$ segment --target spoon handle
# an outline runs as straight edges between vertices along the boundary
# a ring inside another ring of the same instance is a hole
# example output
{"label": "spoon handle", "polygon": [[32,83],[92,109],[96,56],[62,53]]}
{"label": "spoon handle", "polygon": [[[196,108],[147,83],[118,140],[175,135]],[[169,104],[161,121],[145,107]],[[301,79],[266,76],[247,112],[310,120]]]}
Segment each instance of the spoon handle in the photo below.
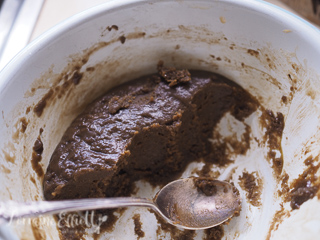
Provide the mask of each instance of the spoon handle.
{"label": "spoon handle", "polygon": [[148,207],[157,210],[152,200],[144,198],[121,197],[119,198],[98,198],[84,199],[72,200],[50,201],[42,201],[26,203],[21,203],[13,201],[4,202],[0,202],[0,224],[2,223],[9,222],[18,218],[33,217],[46,214],[56,214],[60,212],[91,210],[109,208],[114,208],[134,206]]}

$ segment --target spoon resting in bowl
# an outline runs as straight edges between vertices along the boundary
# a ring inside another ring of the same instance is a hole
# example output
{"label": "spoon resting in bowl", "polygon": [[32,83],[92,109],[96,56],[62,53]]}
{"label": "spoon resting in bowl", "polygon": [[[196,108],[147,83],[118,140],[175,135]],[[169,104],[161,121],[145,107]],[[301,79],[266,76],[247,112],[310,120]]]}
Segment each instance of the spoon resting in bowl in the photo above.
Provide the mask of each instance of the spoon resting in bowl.
{"label": "spoon resting in bowl", "polygon": [[19,203],[14,201],[0,202],[0,224],[24,217],[33,217],[45,214],[56,214],[63,211],[78,211],[111,208],[116,208],[133,206],[146,207],[150,208],[156,212],[170,224],[186,229],[196,230],[210,228],[221,224],[239,213],[241,209],[241,200],[238,190],[232,185],[224,181],[216,180],[209,178],[200,178],[192,177],[190,178],[180,179],[172,182],[163,187],[157,194],[153,200],[144,198],[127,197],[109,198],[98,198],[54,201],[42,201],[26,203]]}

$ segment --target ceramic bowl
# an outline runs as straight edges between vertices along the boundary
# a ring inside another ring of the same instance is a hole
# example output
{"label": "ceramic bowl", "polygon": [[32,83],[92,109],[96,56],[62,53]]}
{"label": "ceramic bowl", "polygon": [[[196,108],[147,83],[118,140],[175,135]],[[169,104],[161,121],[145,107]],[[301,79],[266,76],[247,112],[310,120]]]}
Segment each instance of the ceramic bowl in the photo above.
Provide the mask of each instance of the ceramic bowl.
{"label": "ceramic bowl", "polygon": [[[318,198],[318,176],[320,128],[319,120],[320,116],[320,32],[302,19],[263,1],[244,0],[240,1],[223,0],[219,1],[203,0],[125,1],[111,1],[77,15],[50,30],[32,42],[11,61],[0,73],[0,200],[33,201],[43,200],[41,171],[45,171],[53,151],[69,124],[89,103],[112,87],[137,77],[154,72],[160,59],[170,66],[207,70],[219,73],[231,79],[240,85],[259,101],[263,109],[273,110],[274,116],[284,115],[284,128],[273,157],[283,159],[283,167],[275,173],[274,161],[270,160],[270,143],[263,140],[267,130],[260,121],[263,110],[259,111],[246,120],[245,124],[250,127],[250,149],[244,154],[231,154],[233,163],[225,167],[212,167],[220,179],[228,177],[240,191],[243,201],[241,214],[224,227],[224,239],[317,239],[320,233],[320,202]],[[122,214],[111,232],[104,232],[99,239],[135,239],[133,215],[139,212],[145,239],[171,239],[171,235],[159,228],[155,216],[145,209],[130,208]],[[58,226],[51,216],[44,216],[37,219],[13,222],[1,227],[5,235],[9,230],[22,239],[59,239]],[[223,136],[238,134],[240,140],[243,133],[243,126],[236,123],[226,115],[215,129]],[[252,203],[240,181],[243,171],[253,175],[259,198],[258,204]],[[292,209],[293,193],[305,192],[312,186],[312,193],[298,209]],[[32,161],[32,149],[35,141],[40,135],[44,148],[40,162]],[[152,196],[157,190],[142,182],[136,196]],[[193,164],[187,169],[183,176],[190,176],[192,169],[199,168],[201,164]],[[194,239],[202,239],[204,231],[194,233]],[[93,239],[89,233],[86,239]]]}

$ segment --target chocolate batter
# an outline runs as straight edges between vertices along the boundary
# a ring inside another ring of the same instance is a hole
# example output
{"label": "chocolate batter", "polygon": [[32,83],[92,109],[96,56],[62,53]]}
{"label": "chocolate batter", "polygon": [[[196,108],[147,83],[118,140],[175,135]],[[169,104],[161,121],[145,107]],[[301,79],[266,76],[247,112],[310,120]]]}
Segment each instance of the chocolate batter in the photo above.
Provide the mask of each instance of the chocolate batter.
{"label": "chocolate batter", "polygon": [[319,185],[318,178],[319,180],[317,173],[320,167],[320,163],[314,164],[314,158],[311,156],[305,160],[304,163],[307,167],[299,177],[292,182],[291,186],[291,190],[288,194],[287,199],[288,200],[290,201],[290,205],[293,210],[298,209],[299,209],[302,204],[310,199],[311,199],[316,196],[320,188],[320,183]]}
{"label": "chocolate batter", "polygon": [[246,191],[246,198],[248,199],[249,203],[256,207],[261,206],[261,196],[263,185],[262,179],[260,179],[258,174],[257,172],[249,173],[245,170],[242,175],[243,176],[239,176],[239,184],[241,188],[245,191]]}
{"label": "chocolate batter", "polygon": [[211,137],[213,127],[227,111],[231,111],[235,117],[241,120],[252,113],[256,109],[257,105],[250,95],[237,85],[224,77],[210,72],[178,70],[159,67],[160,76],[156,74],[144,77],[118,87],[112,90],[94,102],[78,117],[73,122],[54,151],[44,178],[44,195],[47,200],[118,196],[130,194],[125,190],[136,180],[145,179],[154,184],[164,184],[178,177],[183,171],[189,162],[207,156],[211,151],[211,145],[207,138]]}
{"label": "chocolate batter", "polygon": [[37,173],[38,177],[43,177],[44,173],[43,169],[40,163],[42,159],[42,155],[44,148],[43,149],[43,144],[41,139],[41,135],[43,131],[43,130],[41,127],[39,134],[39,135],[34,144],[33,148],[32,157],[31,161],[33,170]]}
{"label": "chocolate batter", "polygon": [[212,196],[216,194],[217,192],[217,188],[215,182],[213,180],[209,180],[206,178],[195,178],[194,181],[194,183],[198,191],[199,192],[203,193],[207,196]]}
{"label": "chocolate batter", "polygon": [[140,220],[140,216],[139,214],[135,214],[132,219],[133,219],[134,223],[134,229],[135,235],[139,236],[138,237],[137,239],[143,238],[145,235],[144,231],[142,229],[142,224]]}
{"label": "chocolate batter", "polygon": [[230,112],[237,120],[243,120],[258,108],[258,103],[245,91],[241,87],[220,75],[209,72],[180,70],[160,66],[158,70],[159,74],[145,76],[115,88],[89,105],[85,111],[76,118],[67,130],[53,153],[43,181],[45,199],[50,200],[100,197],[125,196],[131,195],[134,181],[144,179],[154,185],[163,185],[180,177],[185,168],[190,162],[202,159],[212,159],[214,152],[212,145],[208,140],[212,135],[212,130],[226,112]]}

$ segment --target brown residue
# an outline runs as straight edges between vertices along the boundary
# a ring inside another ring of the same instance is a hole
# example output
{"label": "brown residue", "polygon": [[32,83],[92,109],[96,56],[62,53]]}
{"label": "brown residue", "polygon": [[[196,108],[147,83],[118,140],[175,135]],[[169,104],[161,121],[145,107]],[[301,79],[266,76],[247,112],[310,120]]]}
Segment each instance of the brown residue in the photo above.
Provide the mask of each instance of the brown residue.
{"label": "brown residue", "polygon": [[181,83],[185,83],[190,81],[191,79],[191,75],[189,71],[185,69],[181,70],[176,70],[175,68],[171,67],[163,67],[163,66],[159,64],[158,67],[158,72],[161,77],[167,82],[168,82],[170,87],[173,87]]}
{"label": "brown residue", "polygon": [[18,121],[15,125],[15,130],[12,135],[12,138],[13,142],[17,143],[18,142],[20,137],[20,132],[21,134],[19,127],[19,123]]}
{"label": "brown residue", "polygon": [[224,60],[229,63],[231,63],[231,59],[230,59],[226,57],[225,56]]}
{"label": "brown residue", "polygon": [[[44,150],[42,141],[40,135],[41,133],[40,133],[34,144],[33,148],[32,157],[31,161],[33,170],[37,173],[38,177],[42,178],[44,176],[44,172],[41,164],[40,163],[42,159],[42,155],[43,151]],[[41,132],[41,130],[39,131]]]}
{"label": "brown residue", "polygon": [[[112,232],[114,229],[115,225],[118,220],[123,214],[125,212],[126,208],[119,208],[117,209],[107,209],[101,210],[99,211],[102,216],[107,216],[107,220],[106,221],[102,223],[100,231],[101,233],[106,232]],[[119,214],[117,215],[113,214],[115,213]]]}
{"label": "brown residue", "polygon": [[119,37],[120,42],[123,44],[125,43],[126,39],[127,38],[123,35]]}
{"label": "brown residue", "polygon": [[274,60],[273,62],[267,54],[265,54],[266,60],[270,69],[276,69],[276,64],[275,66]]}
{"label": "brown residue", "polygon": [[300,67],[295,63],[292,64],[293,71],[294,69],[296,73],[298,73],[300,69]]}
{"label": "brown residue", "polygon": [[36,179],[35,181],[34,177],[30,176],[30,180],[36,187]]}
{"label": "brown residue", "polygon": [[81,79],[82,79],[83,75],[84,74],[77,72],[79,71],[75,71],[71,79],[72,79],[72,82],[76,85],[78,85],[79,84]]}
{"label": "brown residue", "polygon": [[14,156],[10,156],[12,155],[4,150],[2,150],[4,157],[6,161],[11,163],[15,163],[15,157]]}
{"label": "brown residue", "polygon": [[[81,218],[81,212],[67,212],[69,213],[65,213],[61,216],[64,217],[60,219],[58,215],[54,215],[54,218],[57,223],[57,229],[59,232],[59,236],[60,240],[84,240],[83,236],[85,232],[85,228],[84,228],[83,224],[74,224],[73,219],[77,219]],[[58,225],[59,222],[59,227]]]}
{"label": "brown residue", "polygon": [[42,115],[43,111],[47,104],[47,102],[51,97],[53,94],[54,93],[52,89],[50,89],[47,94],[45,94],[43,98],[36,104],[33,110],[38,117],[40,117]]}
{"label": "brown residue", "polygon": [[130,106],[130,102],[132,98],[127,96],[121,98],[117,96],[115,96],[111,98],[108,104],[108,108],[110,113],[112,114],[116,114],[119,110],[127,108]]}
{"label": "brown residue", "polygon": [[315,162],[312,156],[308,158],[304,161],[304,162],[307,167],[299,177],[292,182],[290,186],[291,191],[289,192],[290,204],[290,205],[293,210],[298,209],[299,209],[302,204],[312,198],[315,197],[320,188],[320,185],[319,178],[317,175],[317,171],[318,171],[320,167],[320,163],[315,164]]}
{"label": "brown residue", "polygon": [[177,240],[181,240],[194,239],[195,235],[195,231],[193,230],[181,230],[174,226],[166,222],[165,220],[152,210],[148,210],[152,213],[154,213],[159,225],[158,226],[157,232],[158,240],[161,235],[161,232],[169,233],[171,237],[171,239]]}
{"label": "brown residue", "polygon": [[291,209],[294,210],[299,209],[302,204],[318,195],[319,199],[320,182],[317,173],[320,167],[319,157],[314,158],[310,155],[304,162],[307,168],[300,174],[298,178],[293,180],[289,186],[289,175],[286,173],[282,174],[281,185],[281,189],[277,191],[279,195],[283,198],[284,202],[290,202]]}
{"label": "brown residue", "polygon": [[37,154],[34,151],[32,154],[32,159],[31,161],[33,170],[37,173],[38,177],[42,177],[44,176],[44,172],[42,167],[40,163],[42,159],[41,155]]}
{"label": "brown residue", "polygon": [[205,165],[202,168],[200,172],[198,172],[199,176],[204,177],[209,177],[211,172],[211,167],[212,169],[213,164],[220,166],[226,166],[234,162],[234,161],[229,158],[226,153],[227,151],[227,146],[226,142],[217,143],[219,142],[212,144],[212,154],[204,160]]}
{"label": "brown residue", "polygon": [[[241,137],[241,141],[238,141],[236,134],[228,137],[223,137],[218,131],[214,130],[213,137],[209,140],[212,144],[212,154],[208,158],[204,159],[204,165],[201,170],[195,172],[201,177],[214,177],[213,173],[211,169],[213,165],[226,166],[234,162],[228,154],[238,154],[245,155],[250,147],[250,139],[251,129],[249,125],[245,124],[245,131]],[[240,119],[244,119],[256,110],[257,106],[255,102],[248,102],[248,105],[244,106],[236,106],[233,110],[233,114],[236,118]]]}
{"label": "brown residue", "polygon": [[[244,134],[241,137],[241,141],[238,141],[236,135],[233,135],[229,137],[222,137],[218,131],[214,131],[213,138],[208,140],[212,142],[212,154],[207,158],[203,160],[204,164],[201,170],[195,172],[201,177],[214,177],[212,170],[211,170],[213,165],[226,166],[234,162],[231,158],[227,153],[228,151],[232,154],[238,154],[245,155],[250,147],[250,136],[251,130],[250,126],[246,125]],[[232,150],[230,150],[228,146],[231,146]]]}
{"label": "brown residue", "polygon": [[[61,240],[76,240],[85,239],[86,230],[91,228],[86,224],[91,225],[91,221],[97,225],[100,225],[99,233],[95,232],[92,234],[93,239],[101,239],[98,237],[105,232],[111,232],[114,230],[114,226],[119,217],[113,214],[116,212],[119,213],[120,217],[123,213],[125,208],[120,209],[107,209],[91,211],[81,212],[70,212],[65,214],[61,220],[58,215],[54,215],[55,221],[60,223],[60,227],[58,227],[59,235]],[[96,232],[99,229],[92,228]],[[87,218],[90,222],[85,222]]]}
{"label": "brown residue", "polygon": [[35,240],[46,240],[46,234],[44,230],[40,229],[40,222],[39,218],[36,218],[31,220],[31,227],[34,237]]}
{"label": "brown residue", "polygon": [[40,135],[35,142],[33,147],[33,151],[37,153],[38,154],[42,154],[43,150],[43,144],[41,140]]}
{"label": "brown residue", "polygon": [[10,174],[11,172],[11,170],[3,165],[2,164],[0,165],[1,171],[2,172],[6,174]]}
{"label": "brown residue", "polygon": [[[70,94],[70,89],[78,84],[79,84],[80,80],[84,77],[84,73],[80,72],[81,67],[88,62],[89,58],[92,54],[114,42],[118,41],[118,39],[114,39],[113,41],[109,42],[100,42],[87,49],[83,51],[81,57],[77,56],[79,55],[71,56],[73,60],[60,74],[56,74],[52,75],[50,71],[46,74],[50,74],[49,77],[52,81],[52,87],[48,91],[43,97],[33,108],[34,113],[39,117],[41,116],[45,108],[56,98],[60,98],[64,95]],[[96,68],[93,67],[88,67],[86,72],[92,71]],[[32,95],[35,95],[36,88],[31,88]],[[27,107],[26,113],[30,112],[30,107]]]}
{"label": "brown residue", "polygon": [[21,133],[25,133],[26,129],[27,129],[28,123],[25,117],[24,117],[20,118],[21,127],[20,130]]}
{"label": "brown residue", "polygon": [[213,172],[212,169],[213,164],[211,163],[212,164],[205,162],[207,161],[202,160],[201,162],[205,163],[203,167],[199,170],[198,169],[194,169],[192,173],[202,177],[215,177],[215,178],[219,176],[220,176],[220,172],[216,171],[217,172]]}
{"label": "brown residue", "polygon": [[282,179],[280,181],[281,185],[281,189],[277,191],[279,196],[283,196],[285,201],[287,201],[287,194],[288,194],[290,189],[289,186],[288,182],[289,178],[289,175],[287,173],[283,173],[282,175]]}
{"label": "brown residue", "polygon": [[[232,150],[232,154],[238,154],[245,155],[250,148],[250,140],[251,128],[249,125],[245,124],[245,131],[241,137],[241,140],[239,141],[238,142],[236,134],[235,134],[232,136],[224,138],[223,142],[225,142],[222,144],[218,144],[221,145],[225,150],[225,152],[228,148],[227,145],[229,145],[230,146]],[[214,137],[218,136],[217,135],[216,133]],[[219,138],[221,139],[222,137],[220,136]]]}
{"label": "brown residue", "polygon": [[247,53],[250,54],[251,56],[258,57],[259,56],[259,52],[257,50],[249,49],[248,48]]}
{"label": "brown residue", "polygon": [[207,178],[203,178],[199,177],[201,178],[194,178],[194,184],[198,191],[206,195],[207,196],[211,196],[216,194],[217,193],[217,189],[215,181]]}
{"label": "brown residue", "polygon": [[108,31],[115,30],[117,31],[119,28],[117,25],[113,25],[111,26],[107,26],[107,28],[106,28]]}
{"label": "brown residue", "polygon": [[126,39],[138,39],[146,36],[146,33],[144,32],[131,32],[133,33],[129,33],[126,35]]}
{"label": "brown residue", "polygon": [[[280,176],[282,171],[283,165],[283,156],[281,144],[282,139],[282,135],[284,127],[284,117],[282,113],[278,111],[276,116],[271,110],[266,110],[262,115],[262,125],[266,127],[265,137],[264,137],[266,142],[267,142],[269,149],[268,155],[268,159],[271,160],[275,175],[278,177]],[[280,154],[281,155],[277,156],[277,151],[279,155]]]}
{"label": "brown residue", "polygon": [[312,100],[316,100],[315,99],[317,95],[317,93],[312,89],[308,89],[306,92],[307,95],[311,97]]}
{"label": "brown residue", "polygon": [[7,186],[6,188],[7,192],[9,195],[9,199],[12,200],[13,200],[13,198],[10,190]]}
{"label": "brown residue", "polygon": [[204,230],[205,235],[203,239],[204,240],[221,240],[224,235],[224,231],[223,226],[219,225],[220,226],[217,226],[213,228],[211,228]]}
{"label": "brown residue", "polygon": [[135,235],[139,236],[136,238],[139,239],[145,236],[144,230],[143,232],[142,229],[142,224],[140,220],[140,214],[135,214],[132,219],[133,219],[134,223],[134,229]]}
{"label": "brown residue", "polygon": [[287,96],[283,95],[281,99],[284,104],[287,104],[288,100]]}
{"label": "brown residue", "polygon": [[248,173],[247,171],[244,171],[242,175],[243,176],[239,176],[239,184],[242,189],[247,192],[246,197],[250,204],[256,207],[261,206],[261,196],[263,185],[262,179],[259,176],[257,172]]}
{"label": "brown residue", "polygon": [[95,69],[95,67],[87,67],[86,70],[88,72],[93,72]]}
{"label": "brown residue", "polygon": [[281,209],[279,210],[275,213],[271,223],[270,226],[266,240],[269,240],[271,237],[272,232],[277,230],[279,226],[283,221],[286,218],[290,217],[290,212],[284,209],[283,205],[281,203]]}

